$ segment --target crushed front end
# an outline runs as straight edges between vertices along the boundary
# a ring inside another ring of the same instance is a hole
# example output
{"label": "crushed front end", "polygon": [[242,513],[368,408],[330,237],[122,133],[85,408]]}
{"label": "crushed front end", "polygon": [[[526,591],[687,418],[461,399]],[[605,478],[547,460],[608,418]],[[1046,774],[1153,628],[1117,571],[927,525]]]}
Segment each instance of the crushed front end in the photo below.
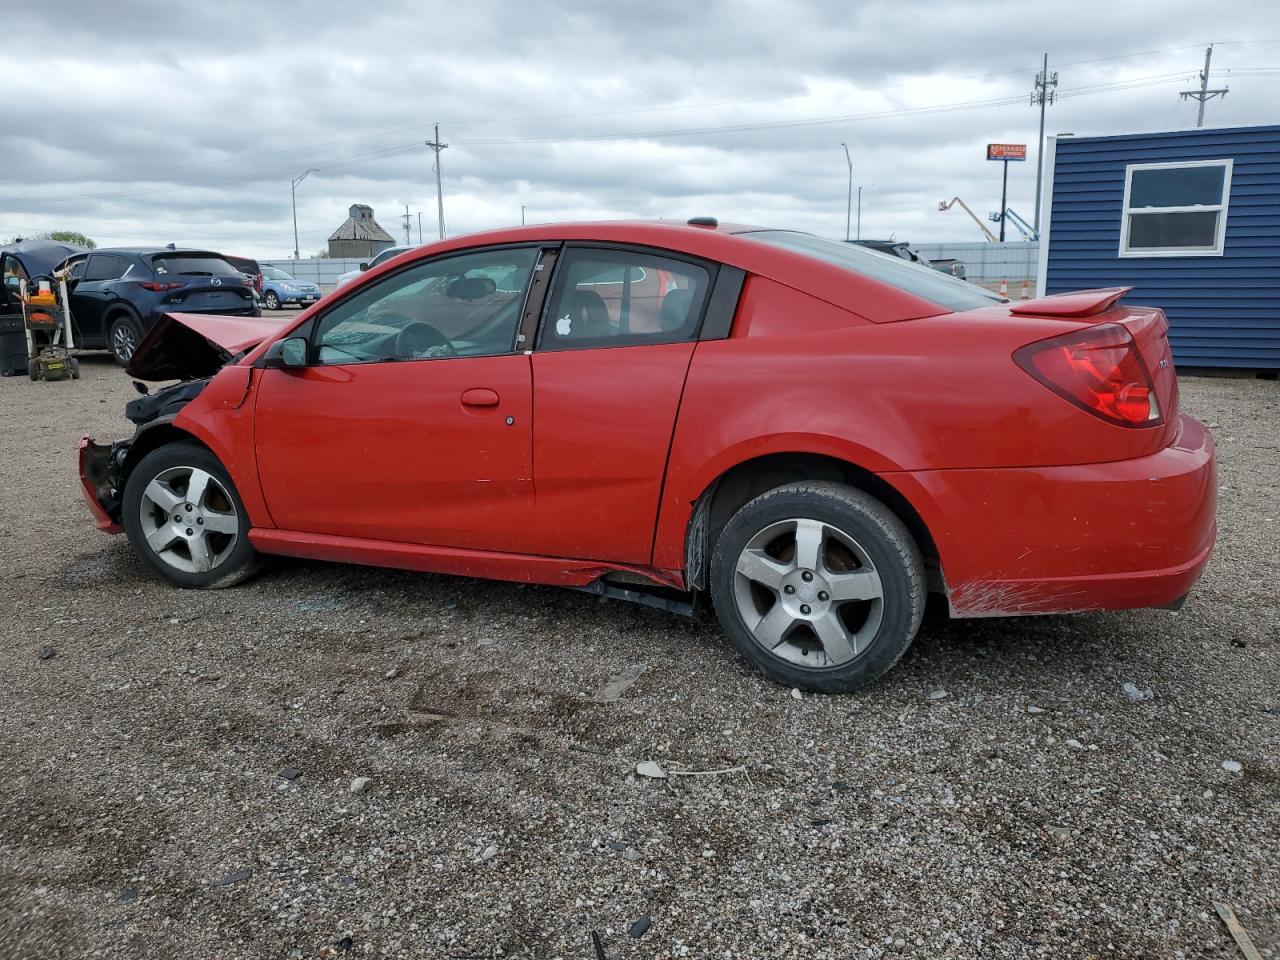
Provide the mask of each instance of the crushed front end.
{"label": "crushed front end", "polygon": [[81,483],[81,491],[92,516],[97,529],[113,534],[124,532],[120,522],[120,498],[123,490],[122,475],[122,466],[132,440],[122,440],[110,445],[97,443],[85,435],[79,442],[79,472]]}

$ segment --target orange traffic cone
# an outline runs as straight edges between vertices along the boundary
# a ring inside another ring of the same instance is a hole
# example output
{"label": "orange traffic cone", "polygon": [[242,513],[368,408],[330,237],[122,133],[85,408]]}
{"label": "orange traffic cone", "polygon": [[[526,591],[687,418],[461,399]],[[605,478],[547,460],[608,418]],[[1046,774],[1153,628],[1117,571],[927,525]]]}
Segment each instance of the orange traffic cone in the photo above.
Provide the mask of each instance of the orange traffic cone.
{"label": "orange traffic cone", "polygon": [[1007,298],[1008,292],[1008,283],[1006,278],[1002,278],[1000,282],[999,291],[999,295],[1003,298]]}
{"label": "orange traffic cone", "polygon": [[1024,278],[1021,291],[1020,299],[1027,300],[1025,299],[1030,299],[1030,294],[1028,280]]}

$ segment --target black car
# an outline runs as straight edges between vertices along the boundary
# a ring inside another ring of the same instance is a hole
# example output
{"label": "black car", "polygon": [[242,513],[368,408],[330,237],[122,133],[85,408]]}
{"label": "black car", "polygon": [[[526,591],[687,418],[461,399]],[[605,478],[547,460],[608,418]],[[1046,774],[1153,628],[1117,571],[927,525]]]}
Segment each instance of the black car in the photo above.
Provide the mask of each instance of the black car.
{"label": "black car", "polygon": [[919,254],[906,241],[854,240],[848,242],[929,267],[940,272],[962,279],[966,279],[966,268],[964,262],[951,258],[930,260]]}
{"label": "black car", "polygon": [[100,249],[67,258],[60,267],[69,267],[68,291],[77,347],[109,349],[119,364],[127,364],[140,340],[161,315],[174,312],[239,316],[260,316],[260,309],[250,280],[224,255],[211,251],[161,248],[116,248]]}

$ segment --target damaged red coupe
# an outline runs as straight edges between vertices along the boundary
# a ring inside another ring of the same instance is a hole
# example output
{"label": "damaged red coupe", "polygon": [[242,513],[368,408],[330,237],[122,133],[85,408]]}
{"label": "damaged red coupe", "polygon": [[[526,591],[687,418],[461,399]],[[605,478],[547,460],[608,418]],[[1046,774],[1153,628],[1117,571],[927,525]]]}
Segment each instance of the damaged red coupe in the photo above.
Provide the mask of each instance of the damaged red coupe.
{"label": "damaged red coupe", "polygon": [[158,323],[140,345],[128,369],[139,380],[180,380],[128,404],[135,435],[110,446],[81,441],[83,492],[99,529],[121,532],[156,571],[180,587],[225,587],[245,579],[271,554],[560,585],[689,611],[708,599],[734,646],[772,679],[809,690],[848,691],[884,675],[915,638],[929,594],[939,594],[954,618],[1178,606],[1201,573],[1216,537],[1213,441],[1201,423],[1182,414],[1161,311],[1120,304],[1125,289],[1097,290],[1011,303],[949,276],[872,251],[795,232],[723,225],[704,217],[684,223],[606,223],[519,228],[443,241],[399,255],[285,323],[179,314]]}

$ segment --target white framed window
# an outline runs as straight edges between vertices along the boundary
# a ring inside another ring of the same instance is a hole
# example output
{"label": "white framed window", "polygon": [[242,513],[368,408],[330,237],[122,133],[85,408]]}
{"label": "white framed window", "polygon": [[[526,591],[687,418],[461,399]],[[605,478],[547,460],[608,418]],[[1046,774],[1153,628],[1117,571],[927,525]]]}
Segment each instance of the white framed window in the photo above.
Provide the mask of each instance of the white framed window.
{"label": "white framed window", "polygon": [[1126,168],[1125,186],[1119,256],[1131,257],[1222,256],[1232,169],[1232,159],[1216,160],[1172,163],[1129,164]]}

